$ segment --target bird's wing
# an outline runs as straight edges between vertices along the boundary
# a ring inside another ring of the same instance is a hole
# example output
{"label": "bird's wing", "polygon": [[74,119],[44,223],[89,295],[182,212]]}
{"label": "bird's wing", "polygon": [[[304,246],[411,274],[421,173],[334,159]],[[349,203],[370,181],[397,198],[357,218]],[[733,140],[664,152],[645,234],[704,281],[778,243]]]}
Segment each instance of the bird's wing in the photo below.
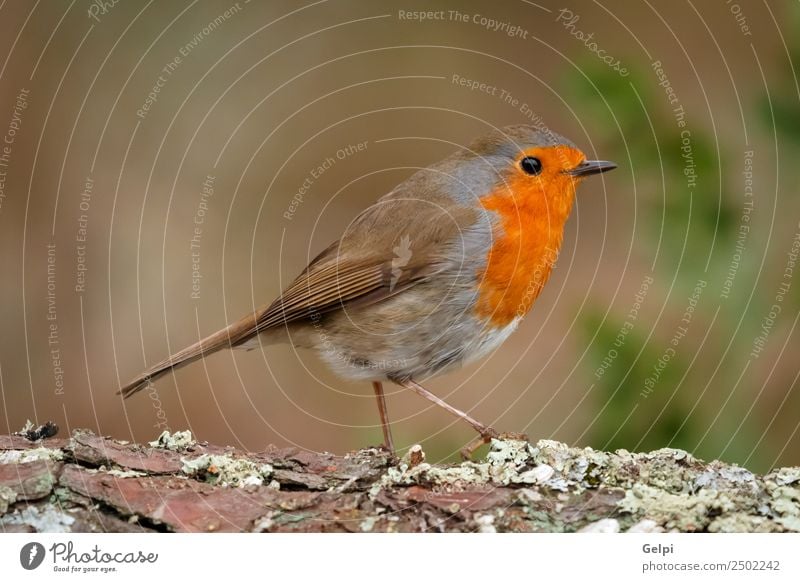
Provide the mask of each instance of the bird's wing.
{"label": "bird's wing", "polygon": [[475,211],[443,197],[432,204],[430,195],[424,200],[405,195],[402,190],[397,190],[378,201],[355,219],[341,239],[320,253],[274,302],[248,315],[162,361],[140,374],[119,391],[125,398],[141,390],[157,377],[221,349],[243,345],[262,331],[342,308],[354,302],[369,303],[380,301],[403,291],[436,273],[442,266],[441,249],[475,221]]}
{"label": "bird's wing", "polygon": [[445,195],[433,196],[429,193],[423,198],[412,195],[414,181],[410,180],[362,212],[350,225],[342,238],[320,253],[272,304],[256,313],[256,322],[248,329],[242,329],[240,343],[267,329],[338,309],[353,303],[372,303],[386,299],[430,277],[446,266],[442,256],[444,248],[476,222],[477,213],[474,208],[462,205]]}
{"label": "bird's wing", "polygon": [[424,279],[434,271],[426,264],[406,264],[402,269],[393,268],[391,259],[375,257],[375,262],[327,261],[323,264],[305,272],[291,283],[272,304],[258,312],[252,326],[243,335],[242,343],[254,335],[270,328],[308,318],[316,314],[321,314],[341,308],[355,300],[379,301]]}

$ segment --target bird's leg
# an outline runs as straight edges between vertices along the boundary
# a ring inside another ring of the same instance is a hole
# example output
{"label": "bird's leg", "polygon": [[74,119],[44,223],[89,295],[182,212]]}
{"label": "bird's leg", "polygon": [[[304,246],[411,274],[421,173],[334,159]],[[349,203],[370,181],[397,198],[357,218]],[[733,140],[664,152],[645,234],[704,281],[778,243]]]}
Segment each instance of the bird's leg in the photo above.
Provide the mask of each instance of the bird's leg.
{"label": "bird's leg", "polygon": [[497,432],[492,428],[483,424],[471,417],[466,413],[450,405],[446,402],[427,390],[419,384],[410,379],[392,379],[398,384],[413,391],[427,399],[470,424],[480,435],[478,440],[479,444],[467,452],[468,448],[472,446],[473,442],[462,450],[462,456],[466,453],[468,456],[483,443],[488,442],[492,438],[499,436]]}
{"label": "bird's leg", "polygon": [[393,455],[395,451],[393,443],[384,393],[382,383],[378,381],[373,381],[372,383],[378,406],[381,423],[384,439],[384,445]]}

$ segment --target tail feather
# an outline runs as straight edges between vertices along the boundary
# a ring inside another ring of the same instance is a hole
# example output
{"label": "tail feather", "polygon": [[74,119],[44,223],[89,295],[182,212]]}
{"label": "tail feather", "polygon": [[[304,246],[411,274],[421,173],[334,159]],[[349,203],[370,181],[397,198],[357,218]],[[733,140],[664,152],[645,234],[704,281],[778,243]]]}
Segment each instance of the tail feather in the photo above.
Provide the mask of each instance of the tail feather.
{"label": "tail feather", "polygon": [[152,382],[172,370],[177,369],[224,348],[236,347],[251,338],[257,333],[256,323],[259,313],[248,316],[183,349],[141,373],[120,389],[117,393],[127,398],[147,387]]}

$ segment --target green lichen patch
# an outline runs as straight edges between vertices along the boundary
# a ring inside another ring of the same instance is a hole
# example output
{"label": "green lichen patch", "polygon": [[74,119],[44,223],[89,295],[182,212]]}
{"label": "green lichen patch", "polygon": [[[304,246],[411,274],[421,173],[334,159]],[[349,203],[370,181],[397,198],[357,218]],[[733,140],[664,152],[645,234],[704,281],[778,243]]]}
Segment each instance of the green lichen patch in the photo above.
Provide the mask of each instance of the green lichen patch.
{"label": "green lichen patch", "polygon": [[778,485],[800,485],[800,467],[785,467],[778,470],[765,476],[765,480],[769,482],[773,482]]}
{"label": "green lichen patch", "polygon": [[31,449],[0,451],[0,464],[27,463],[43,460],[55,462],[64,460],[64,454],[62,450],[43,447],[39,447]]}
{"label": "green lichen patch", "polygon": [[553,468],[545,464],[536,464],[534,458],[534,448],[526,441],[492,439],[487,457],[485,462],[465,461],[458,465],[438,466],[423,462],[412,466],[405,457],[398,466],[388,468],[380,480],[373,485],[370,494],[374,496],[383,487],[418,484],[453,490],[486,485],[505,486],[516,484],[528,485],[544,483],[552,478],[554,474]]}
{"label": "green lichen patch", "polygon": [[767,533],[777,531],[776,522],[765,517],[754,515],[749,515],[739,512],[728,515],[723,515],[713,520],[708,526],[707,531],[714,533],[720,532],[729,533]]}
{"label": "green lichen patch", "polygon": [[17,498],[16,492],[8,487],[0,485],[0,515],[4,514],[8,510],[9,506],[16,502]]}
{"label": "green lichen patch", "polygon": [[777,483],[768,483],[767,487],[770,492],[769,508],[774,516],[776,522],[789,531],[800,532],[800,488],[783,485],[777,485]]}
{"label": "green lichen patch", "polygon": [[70,526],[75,522],[75,518],[67,513],[58,508],[48,505],[43,507],[35,506],[30,506],[7,515],[0,519],[0,531],[6,526],[23,525],[32,527],[38,532],[61,533],[71,532]]}
{"label": "green lichen patch", "polygon": [[[492,439],[485,462],[466,461],[458,465],[434,466],[423,462],[412,466],[405,457],[398,466],[388,469],[381,483],[373,486],[373,492],[383,486],[419,484],[454,488],[485,485],[505,486],[516,485],[539,485],[551,490],[574,493],[603,486],[628,488],[635,483],[644,483],[666,491],[681,492],[704,487],[703,480],[694,485],[691,478],[702,464],[684,451],[673,449],[663,449],[647,454],[635,454],[622,450],[612,453],[597,451],[590,448],[577,449],[552,440],[540,440],[535,446],[525,441]],[[751,474],[741,470],[723,478],[723,482],[734,481],[746,483]]]}
{"label": "green lichen patch", "polygon": [[190,430],[171,432],[164,430],[155,441],[150,441],[149,445],[154,448],[159,448],[174,451],[183,451],[195,445],[196,443]]}
{"label": "green lichen patch", "polygon": [[[520,487],[512,502],[515,507],[508,519],[499,517],[504,508],[481,515],[494,515],[492,527],[556,531],[766,531],[800,531],[800,470],[782,469],[762,478],[741,467],[716,461],[704,463],[683,450],[666,448],[647,453],[632,453],[621,449],[613,453],[571,447],[555,441],[541,440],[535,446],[523,441],[492,440],[485,462],[467,461],[457,465],[435,466],[422,462],[412,466],[406,457],[397,466],[388,468],[369,492],[373,500],[381,491],[399,487],[423,487],[433,491],[467,491],[488,487]],[[472,520],[473,530],[481,530],[481,525]]]}
{"label": "green lichen patch", "polygon": [[19,530],[21,525],[41,531],[84,531],[87,527],[124,528],[119,518],[96,511],[98,507],[111,507],[133,518],[144,517],[144,529],[174,529],[178,531],[305,531],[618,532],[702,531],[715,532],[759,532],[800,531],[800,468],[782,468],[763,476],[719,461],[703,462],[684,451],[666,448],[647,453],[597,451],[545,440],[533,444],[518,440],[493,439],[485,459],[450,465],[427,464],[421,447],[415,446],[400,460],[381,449],[365,449],[344,455],[272,448],[258,454],[195,443],[190,432],[162,433],[156,441],[144,446],[77,431],[62,451],[12,437],[0,441],[0,529]]}
{"label": "green lichen patch", "polygon": [[671,491],[683,491],[691,488],[686,478],[703,465],[687,452],[681,450],[665,448],[649,453],[632,453],[622,449],[612,453],[599,451],[589,448],[572,448],[563,443],[549,440],[540,440],[534,449],[533,460],[537,465],[544,464],[552,466],[556,474],[547,485],[562,490],[595,488],[601,485],[627,488],[636,483],[643,483]]}
{"label": "green lichen patch", "polygon": [[704,531],[713,519],[726,513],[733,514],[737,509],[736,503],[725,493],[709,489],[702,490],[694,494],[688,493],[676,493],[644,484],[636,484],[627,491],[624,499],[618,504],[622,510],[638,516],[650,519],[668,529],[682,531]]}
{"label": "green lichen patch", "polygon": [[243,487],[253,485],[264,485],[269,479],[273,472],[273,467],[267,463],[260,464],[245,458],[235,458],[228,455],[220,455],[204,454],[198,457],[189,459],[182,459],[183,465],[182,469],[183,473],[211,484],[227,487]]}

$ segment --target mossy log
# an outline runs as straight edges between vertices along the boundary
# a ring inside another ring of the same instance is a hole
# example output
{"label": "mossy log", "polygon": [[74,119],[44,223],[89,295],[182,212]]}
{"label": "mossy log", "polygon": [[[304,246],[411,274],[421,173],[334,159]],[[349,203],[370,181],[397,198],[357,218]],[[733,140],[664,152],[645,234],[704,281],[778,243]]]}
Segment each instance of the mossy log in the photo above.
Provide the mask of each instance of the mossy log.
{"label": "mossy log", "polygon": [[0,532],[52,532],[296,532],[319,531],[380,532],[589,532],[732,531],[769,532],[800,531],[800,468],[783,468],[762,476],[720,461],[704,462],[681,450],[663,449],[649,453],[609,452],[572,448],[559,442],[494,440],[485,459],[453,465],[428,465],[419,445],[400,459],[379,448],[368,448],[343,455],[274,448],[256,454],[195,441],[188,432],[166,433],[150,444],[133,444],[77,430],[68,438],[29,439],[30,434],[0,436]]}

